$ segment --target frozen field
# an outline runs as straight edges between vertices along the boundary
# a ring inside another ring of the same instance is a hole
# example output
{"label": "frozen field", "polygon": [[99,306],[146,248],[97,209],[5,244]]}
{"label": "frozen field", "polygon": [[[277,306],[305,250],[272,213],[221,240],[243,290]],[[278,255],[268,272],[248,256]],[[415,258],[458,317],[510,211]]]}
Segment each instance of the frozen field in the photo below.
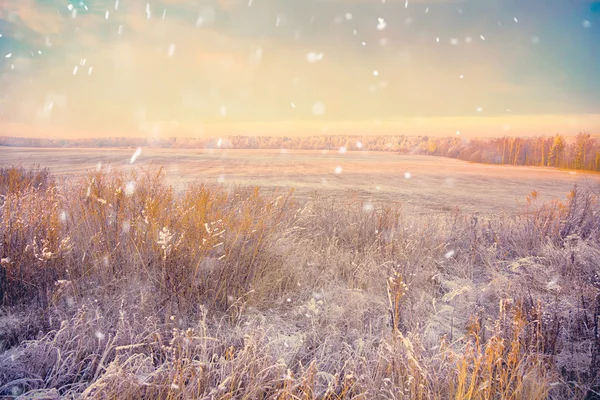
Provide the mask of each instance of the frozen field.
{"label": "frozen field", "polygon": [[74,176],[95,169],[100,162],[103,168],[127,170],[134,168],[145,168],[151,165],[164,167],[170,181],[179,189],[194,181],[259,186],[265,188],[294,187],[298,196],[305,197],[316,190],[323,194],[349,199],[352,195],[371,201],[402,202],[406,208],[424,212],[460,210],[471,212],[495,213],[502,212],[512,213],[522,210],[526,195],[535,189],[542,201],[554,198],[563,198],[576,182],[581,185],[597,185],[600,181],[600,174],[563,171],[543,168],[500,166],[473,164],[452,159],[423,156],[401,156],[391,153],[369,152],[350,152],[342,154],[332,151],[214,150],[144,149],[134,163],[129,164],[136,149],[78,149],[12,148],[0,148],[0,166],[20,165],[27,167],[38,164],[42,167],[49,167],[54,174]]}

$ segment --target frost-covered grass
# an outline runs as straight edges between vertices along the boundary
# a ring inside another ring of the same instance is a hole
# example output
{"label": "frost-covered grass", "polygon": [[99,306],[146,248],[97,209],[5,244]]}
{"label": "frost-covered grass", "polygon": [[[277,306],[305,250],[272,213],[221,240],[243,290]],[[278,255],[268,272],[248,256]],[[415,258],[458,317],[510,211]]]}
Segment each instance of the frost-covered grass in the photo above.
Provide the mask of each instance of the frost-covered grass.
{"label": "frost-covered grass", "polygon": [[600,308],[600,208],[598,193],[589,188],[575,189],[564,201],[539,205],[535,192],[528,198],[527,209],[517,217],[484,218],[473,215],[420,215],[403,212],[401,206],[364,203],[350,194],[344,198],[314,197],[302,202],[291,193],[266,192],[251,188],[196,184],[177,194],[166,184],[162,170],[140,170],[130,175],[98,171],[77,179],[59,180],[43,170],[4,169],[0,171],[0,395],[51,398],[187,399],[192,398],[222,398],[333,399],[352,398],[485,399],[580,398],[599,390],[600,346],[597,337]]}

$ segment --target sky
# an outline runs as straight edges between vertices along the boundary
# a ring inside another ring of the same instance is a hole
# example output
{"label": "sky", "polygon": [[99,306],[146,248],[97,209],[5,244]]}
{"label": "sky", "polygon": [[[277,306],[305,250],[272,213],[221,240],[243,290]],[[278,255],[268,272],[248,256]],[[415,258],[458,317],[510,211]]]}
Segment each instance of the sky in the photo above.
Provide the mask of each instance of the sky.
{"label": "sky", "polygon": [[581,0],[172,0],[152,1],[130,0],[1,0],[0,19],[0,135],[63,138],[110,136],[217,136],[232,134],[306,135],[321,134],[376,134],[493,136],[574,134],[583,130],[600,135],[600,1]]}

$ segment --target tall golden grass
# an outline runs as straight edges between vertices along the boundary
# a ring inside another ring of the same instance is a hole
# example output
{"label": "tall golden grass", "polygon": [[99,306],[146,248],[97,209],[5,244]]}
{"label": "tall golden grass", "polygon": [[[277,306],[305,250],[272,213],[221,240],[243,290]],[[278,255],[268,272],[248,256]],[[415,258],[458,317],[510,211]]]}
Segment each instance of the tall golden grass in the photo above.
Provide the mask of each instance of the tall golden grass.
{"label": "tall golden grass", "polygon": [[598,388],[600,343],[597,334],[600,309],[600,210],[597,192],[575,188],[564,201],[538,205],[536,192],[528,197],[528,209],[518,217],[447,214],[422,216],[406,214],[399,205],[366,204],[350,195],[339,200],[315,197],[303,203],[294,198],[292,191],[263,193],[259,188],[229,187],[196,183],[179,194],[165,182],[162,169],[138,170],[129,174],[99,170],[78,178],[59,179],[42,170],[0,169],[0,302],[0,395],[51,398],[188,399],[192,398],[305,399],[387,398],[392,399],[529,399],[593,397]]}

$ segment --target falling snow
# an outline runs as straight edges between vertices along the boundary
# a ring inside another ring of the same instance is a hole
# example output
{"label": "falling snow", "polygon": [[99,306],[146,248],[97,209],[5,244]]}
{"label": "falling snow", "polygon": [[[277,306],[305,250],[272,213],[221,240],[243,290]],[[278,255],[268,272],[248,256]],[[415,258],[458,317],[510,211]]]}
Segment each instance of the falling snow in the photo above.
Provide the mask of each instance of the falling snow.
{"label": "falling snow", "polygon": [[167,53],[169,57],[170,57],[174,56],[176,47],[174,43],[171,43],[168,48],[168,52]]}
{"label": "falling snow", "polygon": [[447,259],[448,259],[452,258],[455,254],[455,250],[451,250],[446,253],[445,253],[444,257]]}
{"label": "falling snow", "polygon": [[135,183],[131,181],[129,183],[128,181],[125,187],[125,191],[124,192],[126,196],[131,196],[134,194],[135,190]]}
{"label": "falling snow", "polygon": [[138,147],[132,156],[130,160],[130,164],[133,164],[136,160],[141,154],[142,153],[142,149]]}
{"label": "falling snow", "polygon": [[322,60],[324,56],[324,54],[323,53],[309,52],[307,55],[307,61],[310,63],[315,63]]}
{"label": "falling snow", "polygon": [[318,116],[325,114],[325,105],[321,102],[316,102],[312,107],[312,111],[313,115]]}

